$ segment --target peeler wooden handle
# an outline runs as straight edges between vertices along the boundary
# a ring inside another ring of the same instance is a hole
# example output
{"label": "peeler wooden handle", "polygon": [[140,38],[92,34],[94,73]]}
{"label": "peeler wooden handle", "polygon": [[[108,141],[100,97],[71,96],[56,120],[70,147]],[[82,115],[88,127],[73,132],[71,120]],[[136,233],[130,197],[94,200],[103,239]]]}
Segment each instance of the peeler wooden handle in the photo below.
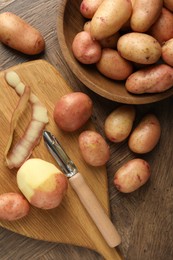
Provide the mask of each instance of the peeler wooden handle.
{"label": "peeler wooden handle", "polygon": [[118,246],[121,242],[121,238],[113,224],[108,216],[105,212],[103,208],[98,200],[95,195],[89,187],[80,173],[76,173],[75,175],[68,179],[71,185],[77,194],[79,198],[83,205],[86,209],[89,214],[97,227],[101,233],[107,243],[110,247],[114,247]]}

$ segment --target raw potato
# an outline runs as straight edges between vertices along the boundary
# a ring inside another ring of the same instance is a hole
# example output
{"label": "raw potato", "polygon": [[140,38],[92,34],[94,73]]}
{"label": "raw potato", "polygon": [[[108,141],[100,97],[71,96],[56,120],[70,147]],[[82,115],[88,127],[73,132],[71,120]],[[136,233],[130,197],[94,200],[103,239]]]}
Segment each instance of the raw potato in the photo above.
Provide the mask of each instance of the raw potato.
{"label": "raw potato", "polygon": [[90,165],[95,166],[101,166],[106,164],[110,157],[110,150],[108,145],[102,136],[98,133],[94,131],[88,130],[84,131],[79,135],[79,147],[84,160]]}
{"label": "raw potato", "polygon": [[118,52],[119,52],[122,57],[133,62],[141,64],[152,64],[158,61],[161,55],[161,47],[158,41],[151,36],[147,34],[143,33],[131,32],[126,34],[125,34],[119,38],[117,45]]}
{"label": "raw potato", "polygon": [[156,93],[163,92],[167,90],[173,86],[173,68],[165,64],[162,64],[158,65],[154,65],[150,67],[143,69],[142,69],[131,74],[127,79],[125,85],[126,89],[130,92],[135,94],[152,93]]}
{"label": "raw potato", "polygon": [[93,39],[100,40],[106,38],[114,34],[119,31],[119,30],[122,26],[129,18],[132,12],[132,8],[131,1],[127,0],[104,0],[100,5],[94,15],[91,21],[91,35]]}
{"label": "raw potato", "polygon": [[126,163],[115,173],[114,178],[114,184],[117,189],[121,192],[125,193],[129,193],[134,191],[136,190],[146,183],[150,176],[150,167],[148,163],[145,160],[137,158],[132,160],[131,160]]}
{"label": "raw potato", "polygon": [[109,48],[105,48],[102,50],[102,54],[100,59],[96,64],[96,66],[99,72],[101,73],[105,76],[112,79],[117,80],[125,80],[133,71],[133,67],[131,63],[123,58],[124,57],[121,57],[117,51]]}
{"label": "raw potato", "polygon": [[13,192],[8,192],[10,193],[4,193],[0,195],[0,218],[1,220],[14,221],[22,218],[28,215],[30,208],[30,206],[28,202],[24,197],[22,194],[17,193]]}
{"label": "raw potato", "polygon": [[[118,40],[120,36],[120,33],[118,32],[110,36],[99,41],[100,44],[102,48],[111,48],[116,49]],[[89,32],[90,34],[90,29],[91,21],[86,21],[88,22],[85,22],[83,30]]]}
{"label": "raw potato", "polygon": [[163,0],[149,0],[151,1],[145,0],[135,0],[135,2],[133,6],[133,10],[132,15],[130,21],[131,27],[133,31],[140,32],[146,32],[157,19],[159,16],[160,15],[163,4]]}
{"label": "raw potato", "polygon": [[162,8],[161,14],[157,20],[153,25],[148,32],[151,35],[162,45],[167,41],[172,38],[173,38],[173,13],[166,9],[167,8]]}
{"label": "raw potato", "polygon": [[45,48],[45,42],[43,37],[38,30],[34,28],[19,17],[18,16],[10,12],[0,13],[0,41],[6,45],[12,48],[25,54],[32,55],[38,54],[44,50]]}
{"label": "raw potato", "polygon": [[166,42],[165,43],[162,47],[162,58],[164,61],[166,63],[171,66],[173,66],[173,38],[171,39]]}
{"label": "raw potato", "polygon": [[152,151],[157,144],[160,138],[161,132],[161,128],[160,123],[156,116],[153,114],[146,114],[141,120],[130,136],[128,143],[130,149],[134,152],[140,154],[148,153],[148,152]]}
{"label": "raw potato", "polygon": [[43,160],[37,158],[33,158],[26,161],[19,169],[17,173],[17,184],[19,188],[23,194],[32,205],[38,208],[45,209],[51,209],[59,206],[62,200],[66,193],[68,187],[68,183],[67,178],[59,169],[52,164]]}
{"label": "raw potato", "polygon": [[58,127],[63,130],[68,132],[72,132],[75,131],[83,126],[88,120],[91,117],[93,108],[93,103],[89,96],[84,93],[80,92],[74,92],[65,95],[61,97],[61,99],[56,103],[53,114],[54,120]]}
{"label": "raw potato", "polygon": [[89,19],[93,17],[94,13],[95,13],[99,6],[103,1],[104,0],[83,0],[81,3],[80,7],[80,11],[81,13],[84,17]]}
{"label": "raw potato", "polygon": [[85,31],[81,31],[83,32],[79,32],[75,37],[72,44],[72,49],[73,53],[77,60],[84,64],[91,64],[95,63],[100,59],[101,55],[101,47],[98,41],[92,39],[92,38],[89,32]]}
{"label": "raw potato", "polygon": [[135,116],[136,112],[134,107],[130,105],[122,105],[117,108],[109,114],[105,121],[104,128],[105,134],[107,138],[111,141],[116,143],[119,142],[124,141],[129,135],[132,129]]}
{"label": "raw potato", "polygon": [[164,6],[171,11],[173,11],[173,1],[171,0],[163,0]]}

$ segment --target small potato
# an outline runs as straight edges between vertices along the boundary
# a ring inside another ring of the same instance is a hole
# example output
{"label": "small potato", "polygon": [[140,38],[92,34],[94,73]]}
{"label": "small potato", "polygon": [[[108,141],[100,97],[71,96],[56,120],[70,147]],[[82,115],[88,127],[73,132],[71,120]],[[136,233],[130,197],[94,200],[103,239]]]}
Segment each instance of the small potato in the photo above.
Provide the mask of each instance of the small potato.
{"label": "small potato", "polygon": [[4,193],[0,195],[0,218],[1,220],[14,221],[22,218],[29,214],[30,206],[28,202],[24,197],[22,194],[17,193],[13,192],[8,192],[10,193]]}
{"label": "small potato", "polygon": [[100,59],[101,55],[101,47],[98,41],[92,39],[92,38],[89,32],[85,31],[80,31],[75,37],[72,44],[72,50],[74,55],[77,60],[84,64],[91,64],[95,63]]}
{"label": "small potato", "polygon": [[150,176],[150,167],[148,163],[145,160],[137,158],[129,161],[119,168],[119,170],[115,173],[114,178],[114,184],[117,189],[121,192],[125,193],[129,193],[134,191],[136,190],[146,183]]}
{"label": "small potato", "polygon": [[118,52],[119,52],[122,57],[133,62],[141,64],[152,64],[158,61],[161,55],[161,47],[158,41],[151,36],[147,34],[143,33],[131,32],[126,34],[125,34],[119,38],[117,45]]}
{"label": "small potato", "polygon": [[163,0],[163,3],[165,7],[169,10],[173,12],[173,1],[171,0]]}
{"label": "small potato", "polygon": [[96,166],[101,166],[106,164],[110,157],[110,150],[108,145],[102,136],[98,133],[94,131],[88,130],[84,131],[79,135],[79,147],[82,155],[84,159],[89,165]]}
{"label": "small potato", "polygon": [[157,144],[160,138],[161,132],[161,128],[160,123],[156,116],[153,114],[148,114],[146,115],[145,115],[131,134],[128,142],[129,148],[134,152],[140,154],[148,153],[148,152],[152,151]]}
{"label": "small potato", "polygon": [[14,14],[9,12],[5,12],[0,14],[0,41],[4,44],[12,48],[25,54],[31,55],[35,55],[40,53],[41,52],[45,49],[45,43],[44,39],[38,30],[37,30],[23,20],[21,18]]}
{"label": "small potato", "polygon": [[131,63],[120,56],[120,54],[115,50],[108,48],[103,48],[102,50],[102,54],[100,59],[96,64],[96,66],[99,72],[103,74],[105,76],[111,79],[118,80],[125,80],[133,71],[133,67]]}
{"label": "small potato", "polygon": [[91,35],[93,39],[100,40],[106,38],[114,34],[119,31],[119,30],[126,21],[130,18],[132,11],[132,6],[131,1],[127,0],[104,0],[100,5],[92,18],[91,23]]}
{"label": "small potato", "polygon": [[165,43],[162,47],[162,58],[164,61],[166,63],[171,66],[173,66],[173,38],[171,39],[166,42]]}
{"label": "small potato", "polygon": [[134,107],[129,105],[122,105],[117,108],[112,112],[109,114],[105,121],[104,128],[105,134],[107,138],[111,141],[116,143],[119,142],[124,141],[129,135],[132,129],[133,124],[135,117],[136,112]]}
{"label": "small potato", "polygon": [[63,130],[68,132],[72,132],[75,131],[83,126],[88,120],[91,116],[93,108],[93,103],[89,96],[84,93],[80,92],[72,92],[61,97],[61,98],[55,105],[54,112],[53,114],[54,120],[58,127]]}
{"label": "small potato", "polygon": [[86,18],[91,19],[101,3],[104,1],[102,0],[83,0],[81,3],[80,7],[80,11],[82,15]]}
{"label": "small potato", "polygon": [[152,36],[162,45],[167,41],[172,38],[173,38],[173,13],[166,9],[167,8],[162,8],[161,14],[157,20],[151,27],[148,32],[151,36]]}
{"label": "small potato", "polygon": [[163,0],[149,0],[151,1],[145,0],[135,0],[133,7],[133,10],[132,15],[130,20],[130,24],[133,31],[140,32],[146,32],[154,23],[156,21],[160,14],[162,9],[163,4]]}
{"label": "small potato", "polygon": [[158,93],[163,92],[167,90],[173,86],[173,68],[168,65],[164,64],[159,64],[161,65],[154,65],[150,67],[142,69],[131,74],[127,79],[125,85],[126,89],[130,92],[135,94],[152,93]]}

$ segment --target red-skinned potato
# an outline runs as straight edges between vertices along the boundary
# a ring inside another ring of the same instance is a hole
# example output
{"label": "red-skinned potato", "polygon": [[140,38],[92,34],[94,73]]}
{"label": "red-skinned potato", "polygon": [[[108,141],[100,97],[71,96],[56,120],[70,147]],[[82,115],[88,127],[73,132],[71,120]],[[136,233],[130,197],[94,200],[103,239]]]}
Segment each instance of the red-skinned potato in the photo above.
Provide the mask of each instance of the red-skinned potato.
{"label": "red-skinned potato", "polygon": [[17,173],[17,184],[20,190],[30,203],[32,205],[38,208],[45,209],[51,209],[59,206],[62,200],[66,193],[68,187],[68,183],[67,178],[59,169],[52,164],[46,161],[37,158],[33,158],[27,160],[19,169]]}
{"label": "red-skinned potato", "polygon": [[89,32],[85,31],[80,31],[74,38],[72,44],[72,50],[74,55],[77,60],[84,64],[91,64],[95,63],[100,59],[101,55],[101,46],[98,41],[92,39],[92,38]]}
{"label": "red-skinned potato", "polygon": [[135,94],[152,93],[158,93],[163,92],[167,90],[173,86],[173,69],[171,66],[164,64],[158,64],[151,66],[150,66],[143,69],[139,69],[139,70],[131,74],[127,79],[125,83],[125,86],[128,91]]}
{"label": "red-skinned potato", "polygon": [[160,123],[156,116],[153,114],[148,114],[144,116],[136,127],[131,134],[129,139],[128,142],[129,148],[134,152],[139,154],[143,154],[152,151],[157,144],[160,138],[161,132],[161,128]]}
{"label": "red-skinned potato", "polygon": [[121,106],[120,106],[111,112],[108,116],[105,121],[104,128],[105,134],[108,139],[113,142],[117,143],[125,140],[129,135],[132,129],[135,116],[136,112],[134,107],[129,105],[123,105]]}
{"label": "red-skinned potato", "polygon": [[95,13],[99,6],[103,1],[104,0],[83,0],[81,3],[80,7],[80,11],[81,13],[84,17],[89,19],[93,17],[94,13]]}
{"label": "red-skinned potato", "polygon": [[110,157],[110,150],[108,145],[102,136],[98,133],[94,131],[88,130],[84,131],[79,135],[79,147],[84,160],[90,165],[95,166],[101,166],[106,164]]}
{"label": "red-skinned potato", "polygon": [[111,79],[118,80],[124,80],[133,72],[133,68],[132,64],[121,56],[116,50],[109,48],[103,48],[102,50],[102,54],[100,59],[96,64],[96,66],[99,72],[105,76]]}
{"label": "red-skinned potato", "polygon": [[17,193],[13,192],[8,192],[10,193],[4,193],[0,195],[0,218],[1,220],[14,221],[22,218],[28,215],[30,208],[30,206],[28,202],[24,197],[22,194]]}
{"label": "red-skinned potato", "polygon": [[53,114],[54,120],[57,126],[61,129],[68,132],[72,132],[77,130],[83,126],[88,120],[91,117],[93,108],[93,103],[89,96],[84,93],[80,92],[72,92],[61,97],[57,102],[55,105],[54,112]]}
{"label": "red-skinned potato", "polygon": [[173,38],[173,13],[168,10],[169,9],[163,8],[162,9],[161,14],[157,20],[150,28],[148,32],[151,35],[162,45],[167,41],[172,38]]}
{"label": "red-skinned potato", "polygon": [[116,188],[121,192],[126,193],[130,193],[136,190],[146,183],[150,176],[150,168],[149,164],[145,160],[138,158],[137,158],[129,161],[120,167],[117,171],[114,176],[114,181],[113,181]]}
{"label": "red-skinned potato", "polygon": [[0,41],[6,45],[12,48],[25,54],[31,55],[35,55],[40,53],[41,52],[45,49],[45,42],[43,37],[39,31],[30,25],[22,19],[16,15],[10,12],[0,13]]}
{"label": "red-skinned potato", "polygon": [[173,12],[173,1],[171,0],[163,0],[164,6],[169,10]]}

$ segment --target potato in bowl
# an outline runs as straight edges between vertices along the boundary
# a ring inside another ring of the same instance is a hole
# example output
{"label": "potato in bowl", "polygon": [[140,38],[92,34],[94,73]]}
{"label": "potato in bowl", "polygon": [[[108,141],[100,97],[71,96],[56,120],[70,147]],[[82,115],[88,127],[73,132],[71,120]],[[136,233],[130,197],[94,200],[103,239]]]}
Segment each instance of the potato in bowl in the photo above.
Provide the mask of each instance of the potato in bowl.
{"label": "potato in bowl", "polygon": [[94,64],[87,65],[80,62],[74,57],[72,49],[72,45],[74,38],[76,34],[82,31],[84,25],[87,20],[81,13],[80,10],[81,0],[71,1],[73,0],[61,1],[58,11],[57,24],[57,34],[60,47],[65,60],[72,71],[79,80],[87,87],[96,93],[110,100],[122,103],[133,104],[143,104],[155,102],[167,98],[173,94],[173,87],[162,93],[146,93],[139,95],[134,94],[129,92],[125,87],[125,80],[113,80],[106,77],[99,72]]}

